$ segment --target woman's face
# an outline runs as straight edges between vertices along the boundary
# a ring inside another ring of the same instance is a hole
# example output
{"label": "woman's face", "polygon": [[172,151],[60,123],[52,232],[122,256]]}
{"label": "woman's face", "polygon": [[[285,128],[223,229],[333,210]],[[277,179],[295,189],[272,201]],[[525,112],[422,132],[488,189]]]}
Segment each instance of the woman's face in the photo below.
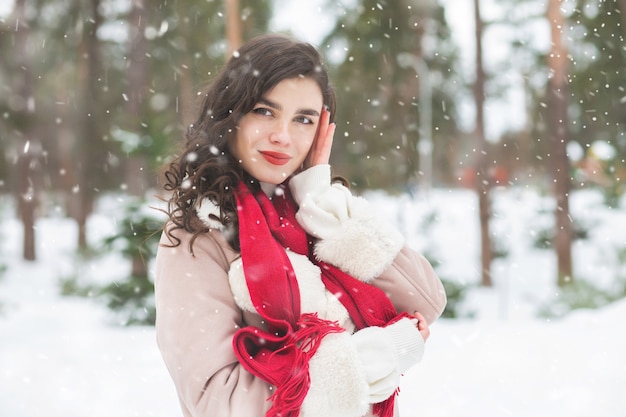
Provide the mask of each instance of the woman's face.
{"label": "woman's face", "polygon": [[266,93],[250,112],[243,116],[238,125],[234,139],[229,144],[230,151],[248,173],[261,182],[280,184],[301,167],[314,141],[323,105],[322,93],[317,83],[312,78],[290,78],[282,81]]}

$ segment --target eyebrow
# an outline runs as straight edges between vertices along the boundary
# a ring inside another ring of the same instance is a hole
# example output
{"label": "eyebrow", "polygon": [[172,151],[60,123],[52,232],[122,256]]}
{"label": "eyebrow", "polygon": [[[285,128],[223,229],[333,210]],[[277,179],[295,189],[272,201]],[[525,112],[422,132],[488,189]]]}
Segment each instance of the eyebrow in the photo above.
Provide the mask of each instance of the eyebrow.
{"label": "eyebrow", "polygon": [[[283,106],[279,105],[281,104],[275,103],[265,98],[261,98],[259,101],[259,104],[262,104],[272,108],[276,110],[281,111]],[[313,109],[308,109],[304,108],[306,109],[299,109],[296,113],[305,115],[314,116],[318,116],[320,115],[318,111]]]}

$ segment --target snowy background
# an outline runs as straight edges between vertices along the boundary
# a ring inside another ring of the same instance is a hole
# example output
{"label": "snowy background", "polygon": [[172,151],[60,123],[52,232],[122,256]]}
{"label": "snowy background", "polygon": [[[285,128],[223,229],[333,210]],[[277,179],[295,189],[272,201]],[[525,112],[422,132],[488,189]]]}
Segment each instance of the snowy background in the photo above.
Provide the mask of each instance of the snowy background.
{"label": "snowy background", "polygon": [[[533,248],[532,241],[551,219],[544,213],[553,209],[552,202],[530,189],[522,187],[496,191],[494,198],[494,233],[510,255],[493,263],[494,288],[471,290],[463,307],[473,318],[441,319],[433,325],[424,360],[404,377],[400,399],[401,417],[626,417],[626,299],[597,310],[578,310],[560,319],[538,318],[537,311],[559,297],[555,282],[556,267],[553,252]],[[88,264],[79,264],[75,257],[76,224],[58,215],[53,203],[37,224],[37,263],[21,262],[21,229],[9,201],[0,202],[0,265],[8,267],[0,277],[0,417],[181,417],[173,385],[157,350],[153,327],[122,327],[105,307],[91,299],[60,297],[59,281],[77,272],[84,282],[110,282],[127,274],[129,265],[113,255]],[[374,192],[368,196],[379,212],[394,221],[414,248],[426,252],[439,263],[438,272],[443,277],[471,287],[478,282],[478,218],[476,197],[471,191],[436,189],[429,195],[390,197]],[[589,238],[574,245],[575,277],[607,287],[626,272],[616,257],[616,250],[626,248],[626,202],[612,210],[605,207],[599,194],[586,191],[572,195],[572,216],[592,225]],[[303,39],[316,44],[331,27],[333,10],[323,8],[321,0],[302,2],[279,0],[273,24],[276,30],[290,29]],[[445,0],[446,14],[461,49],[465,69],[473,59],[471,1]],[[119,196],[103,199],[89,222],[89,237],[93,243],[114,232]],[[488,136],[494,137],[506,127],[524,122],[513,117],[524,113],[515,109],[522,103],[513,88],[505,103],[487,103],[509,110],[495,114],[487,111]],[[498,32],[486,33],[487,66],[495,56],[505,56]],[[472,121],[472,106],[460,104],[462,120]],[[484,1],[483,13],[498,11],[495,0]],[[0,14],[6,15],[10,1],[0,2]],[[520,83],[513,73],[510,85]]]}
{"label": "snowy background", "polygon": [[[424,360],[403,377],[400,407],[403,417],[473,416],[480,417],[622,417],[626,415],[626,299],[597,310],[578,310],[563,318],[550,320],[536,316],[539,307],[559,294],[554,284],[555,260],[551,251],[534,249],[531,243],[541,224],[541,211],[550,201],[526,188],[513,188],[494,192],[494,228],[508,248],[509,256],[494,263],[494,289],[472,289],[464,306],[475,318],[441,319],[433,325]],[[20,226],[7,204],[2,207],[0,262],[9,268],[0,280],[0,416],[7,417],[111,417],[181,417],[173,387],[156,347],[153,327],[120,327],[106,307],[89,299],[60,297],[58,281],[77,267],[74,252],[75,224],[53,213],[37,222],[38,261],[30,264],[20,260],[21,241]],[[439,275],[469,285],[477,283],[478,216],[475,196],[471,191],[435,189],[428,195],[390,197],[380,193],[369,193],[368,198],[381,214],[394,220],[414,248],[436,254]],[[576,275],[586,279],[609,283],[619,267],[612,255],[616,247],[626,247],[626,208],[607,209],[598,193],[578,192],[572,198],[572,215],[594,221],[589,238],[574,245]],[[124,260],[111,255],[92,264],[79,265],[84,280],[101,280],[122,275],[129,270]],[[95,241],[113,232],[115,218],[110,216],[119,198],[104,199],[89,222],[89,234]]]}

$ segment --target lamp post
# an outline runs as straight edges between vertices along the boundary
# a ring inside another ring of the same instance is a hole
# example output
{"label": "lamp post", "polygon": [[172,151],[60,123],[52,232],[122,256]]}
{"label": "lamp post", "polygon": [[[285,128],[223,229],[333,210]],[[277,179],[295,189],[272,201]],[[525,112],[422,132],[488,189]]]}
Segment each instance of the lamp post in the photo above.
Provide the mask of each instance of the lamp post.
{"label": "lamp post", "polygon": [[417,147],[421,177],[419,183],[423,191],[428,194],[432,186],[432,153],[433,149],[432,134],[432,87],[430,81],[430,71],[425,61],[420,57],[410,53],[400,53],[397,57],[397,61],[400,66],[404,68],[413,68],[420,80],[419,89],[419,139]]}

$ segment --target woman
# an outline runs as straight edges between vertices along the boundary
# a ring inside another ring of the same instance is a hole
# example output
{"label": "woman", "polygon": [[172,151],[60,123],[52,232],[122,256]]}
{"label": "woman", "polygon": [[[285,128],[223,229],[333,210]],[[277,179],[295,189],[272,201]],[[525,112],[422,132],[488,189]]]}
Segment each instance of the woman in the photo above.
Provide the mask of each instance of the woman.
{"label": "woman", "polygon": [[198,120],[190,127],[184,149],[165,169],[164,188],[172,192],[168,209],[170,220],[165,227],[156,261],[157,343],[174,381],[185,416],[238,417],[286,416],[319,417],[392,416],[400,375],[420,360],[430,324],[440,315],[446,303],[443,287],[427,261],[404,245],[402,235],[374,217],[365,200],[353,196],[343,184],[331,183],[329,160],[334,131],[335,97],[319,55],[313,46],[278,35],[265,35],[249,41],[236,52],[206,91]]}

